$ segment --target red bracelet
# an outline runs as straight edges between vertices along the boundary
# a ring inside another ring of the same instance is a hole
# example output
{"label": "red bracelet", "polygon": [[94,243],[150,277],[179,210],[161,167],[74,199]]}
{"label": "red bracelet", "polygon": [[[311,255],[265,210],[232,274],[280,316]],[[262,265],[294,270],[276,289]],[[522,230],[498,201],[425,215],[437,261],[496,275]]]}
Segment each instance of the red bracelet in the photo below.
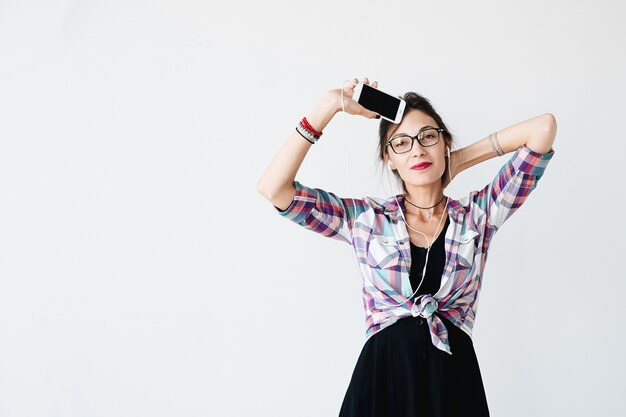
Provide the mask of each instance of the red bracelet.
{"label": "red bracelet", "polygon": [[304,128],[317,138],[319,139],[323,133],[314,129],[307,120],[304,116],[300,123],[303,128]]}

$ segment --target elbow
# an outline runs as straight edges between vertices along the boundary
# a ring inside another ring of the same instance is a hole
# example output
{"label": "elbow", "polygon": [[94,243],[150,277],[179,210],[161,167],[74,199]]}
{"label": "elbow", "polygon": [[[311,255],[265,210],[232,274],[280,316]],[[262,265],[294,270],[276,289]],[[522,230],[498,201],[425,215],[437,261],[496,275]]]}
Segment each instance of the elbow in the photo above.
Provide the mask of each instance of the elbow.
{"label": "elbow", "polygon": [[256,188],[258,193],[270,201],[273,201],[274,198],[277,193],[278,188],[274,185],[269,185],[268,182],[262,179],[257,183]]}
{"label": "elbow", "polygon": [[543,129],[544,133],[551,137],[553,140],[556,135],[557,128],[557,124],[555,116],[551,113],[546,113],[543,115],[544,123],[544,127]]}
{"label": "elbow", "polygon": [[257,182],[256,189],[258,193],[266,197],[268,196],[267,191],[267,189],[262,180],[262,179]]}
{"label": "elbow", "polygon": [[528,140],[526,145],[533,151],[543,154],[549,152],[552,148],[556,135],[557,128],[556,119],[553,114],[549,113],[541,115],[541,124],[536,127],[532,136]]}

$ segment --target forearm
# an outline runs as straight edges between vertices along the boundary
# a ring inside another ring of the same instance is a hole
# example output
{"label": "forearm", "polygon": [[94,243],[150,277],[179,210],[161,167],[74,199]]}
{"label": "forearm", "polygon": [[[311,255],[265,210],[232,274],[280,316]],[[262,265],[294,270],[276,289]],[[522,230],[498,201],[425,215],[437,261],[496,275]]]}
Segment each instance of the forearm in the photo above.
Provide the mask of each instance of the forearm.
{"label": "forearm", "polygon": [[[264,172],[258,182],[257,187],[258,192],[270,199],[274,199],[278,194],[285,194],[286,189],[293,191],[293,182],[300,167],[309,150],[313,145],[302,137],[295,129],[296,121],[290,135]],[[322,131],[332,119],[338,110],[335,103],[328,94],[321,97],[312,110],[306,116],[308,121],[315,130]]]}
{"label": "forearm", "polygon": [[[505,154],[516,150],[521,146],[526,145],[532,150],[539,153],[545,153],[550,150],[554,141],[556,134],[556,122],[554,117],[551,113],[546,113],[518,123],[497,131],[497,140]],[[458,150],[460,158],[458,173],[488,159],[498,156],[490,142],[489,135],[473,143]]]}

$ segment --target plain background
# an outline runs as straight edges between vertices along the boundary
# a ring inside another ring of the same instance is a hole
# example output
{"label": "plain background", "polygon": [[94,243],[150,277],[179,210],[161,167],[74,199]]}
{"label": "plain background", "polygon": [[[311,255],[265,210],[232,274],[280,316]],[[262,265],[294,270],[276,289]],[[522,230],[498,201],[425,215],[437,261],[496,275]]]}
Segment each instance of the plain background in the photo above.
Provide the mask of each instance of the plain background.
{"label": "plain background", "polygon": [[[626,79],[624,4],[617,1],[352,1],[340,2],[260,1],[0,1],[0,416],[333,416],[337,414],[366,334],[359,275],[350,246],[307,231],[281,217],[256,190],[257,180],[283,143],[324,92],[353,77],[378,80],[380,89],[396,96],[414,90],[430,99],[457,138],[457,148],[481,139],[493,131],[550,111],[559,123],[554,155],[535,191],[492,241],[473,336],[493,416],[624,416],[625,363],[623,326],[624,250],[624,99]],[[376,163],[377,121],[339,113],[310,151],[296,178],[304,184],[348,196],[387,196],[396,191]],[[488,183],[511,154],[483,162],[458,176],[445,192],[457,199]]]}

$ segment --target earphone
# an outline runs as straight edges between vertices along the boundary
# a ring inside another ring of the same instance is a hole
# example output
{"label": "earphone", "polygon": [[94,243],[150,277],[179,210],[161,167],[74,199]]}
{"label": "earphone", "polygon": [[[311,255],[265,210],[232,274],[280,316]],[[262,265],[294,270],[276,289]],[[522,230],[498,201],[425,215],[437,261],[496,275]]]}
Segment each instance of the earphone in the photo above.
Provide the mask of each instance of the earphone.
{"label": "earphone", "polygon": [[[344,96],[343,85],[341,89],[342,99],[342,106],[344,123],[345,137],[344,135],[346,150],[346,178],[350,195],[354,195],[351,190],[349,179],[348,154],[347,127],[345,112]],[[405,303],[412,298],[419,289],[424,279],[428,259],[428,255],[432,244],[429,245],[422,273],[422,278],[416,290],[403,302],[395,304],[390,304],[386,302],[372,292],[371,294],[384,304],[388,306],[397,307]],[[369,282],[373,287],[378,288],[371,281],[369,278],[364,275],[358,260],[358,256],[355,256],[355,260],[357,264],[357,268],[363,278]],[[450,182],[452,178],[450,166],[450,148],[446,146],[448,161],[448,167]],[[403,220],[408,227],[408,224],[405,218],[399,203],[395,194],[393,195]],[[391,161],[388,161],[387,166],[390,172],[392,172]],[[344,83],[349,82],[353,85],[358,85],[355,83],[350,80],[345,80]],[[436,230],[438,230],[442,220],[444,219],[442,215]],[[351,197],[353,203],[353,207],[357,207],[355,200]],[[449,197],[448,197],[444,211],[446,210],[449,202]]]}

